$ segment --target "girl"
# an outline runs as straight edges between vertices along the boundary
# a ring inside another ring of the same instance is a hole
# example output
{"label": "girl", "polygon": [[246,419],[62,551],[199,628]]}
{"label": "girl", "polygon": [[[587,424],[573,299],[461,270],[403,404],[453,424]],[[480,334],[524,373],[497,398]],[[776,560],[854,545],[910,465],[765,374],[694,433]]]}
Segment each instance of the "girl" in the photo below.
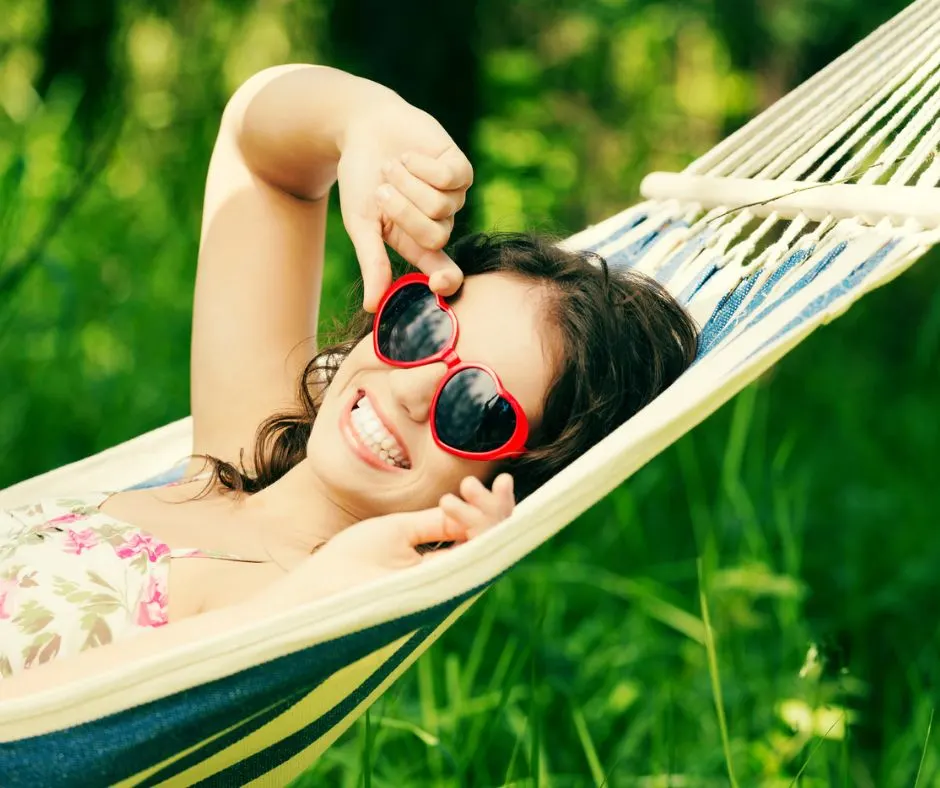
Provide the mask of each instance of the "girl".
{"label": "girl", "polygon": [[[83,495],[0,512],[0,698],[11,698],[56,686],[293,604],[308,602],[428,560],[436,554],[418,547],[466,542],[507,517],[522,498],[640,409],[681,374],[694,357],[697,336],[691,320],[665,290],[636,273],[608,271],[603,261],[530,235],[478,235],[458,241],[449,257],[443,250],[472,180],[472,166],[437,122],[380,85],[329,68],[286,65],[259,73],[237,91],[225,110],[209,168],[195,294],[191,367],[193,455],[183,482],[163,488]],[[317,352],[314,342],[322,271],[327,195],[338,183],[343,220],[362,267],[365,309],[349,326],[348,342]],[[392,284],[386,243],[419,269]]]}

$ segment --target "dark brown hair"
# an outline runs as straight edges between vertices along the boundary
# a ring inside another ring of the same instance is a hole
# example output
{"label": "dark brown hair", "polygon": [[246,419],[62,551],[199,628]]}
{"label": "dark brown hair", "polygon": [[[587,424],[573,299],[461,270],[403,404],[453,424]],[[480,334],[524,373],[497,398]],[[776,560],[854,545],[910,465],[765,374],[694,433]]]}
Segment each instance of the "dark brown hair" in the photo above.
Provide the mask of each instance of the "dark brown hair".
{"label": "dark brown hair", "polygon": [[[549,308],[544,318],[561,339],[561,358],[546,400],[542,422],[525,455],[504,462],[500,470],[513,474],[517,499],[522,499],[640,410],[669,385],[693,362],[697,347],[697,330],[692,320],[674,298],[655,281],[630,269],[610,269],[602,258],[594,253],[564,250],[548,237],[517,233],[469,235],[456,243],[450,254],[467,277],[499,271],[547,286]],[[303,459],[320,400],[343,359],[354,346],[371,332],[372,316],[362,310],[351,317],[345,328],[346,340],[321,350],[307,365],[299,383],[299,406],[295,411],[274,414],[259,426],[251,470],[226,462],[208,456],[213,482],[230,491],[252,493],[271,485]]]}

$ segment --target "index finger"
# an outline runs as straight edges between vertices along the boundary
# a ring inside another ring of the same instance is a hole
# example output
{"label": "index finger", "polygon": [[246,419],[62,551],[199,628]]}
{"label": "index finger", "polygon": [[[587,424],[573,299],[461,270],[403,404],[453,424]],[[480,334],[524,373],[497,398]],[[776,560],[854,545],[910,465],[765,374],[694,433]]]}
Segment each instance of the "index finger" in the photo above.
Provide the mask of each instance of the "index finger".
{"label": "index finger", "polygon": [[442,250],[429,250],[424,248],[397,226],[393,226],[387,238],[387,243],[407,261],[429,276],[429,286],[432,291],[443,296],[451,295],[457,291],[463,282],[463,272],[455,262]]}
{"label": "index finger", "polygon": [[452,146],[437,157],[433,157],[417,152],[407,152],[402,157],[402,162],[406,169],[417,177],[434,187],[441,190],[465,190],[471,186],[473,181],[473,169],[468,159],[456,146]]}

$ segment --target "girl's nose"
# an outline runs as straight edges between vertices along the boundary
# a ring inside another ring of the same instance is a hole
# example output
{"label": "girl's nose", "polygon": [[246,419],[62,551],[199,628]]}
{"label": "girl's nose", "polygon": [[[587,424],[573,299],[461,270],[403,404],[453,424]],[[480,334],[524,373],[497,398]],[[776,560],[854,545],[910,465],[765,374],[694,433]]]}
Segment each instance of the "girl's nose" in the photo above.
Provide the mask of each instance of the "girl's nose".
{"label": "girl's nose", "polygon": [[427,420],[432,400],[438,385],[447,370],[447,366],[441,362],[416,367],[403,369],[396,369],[390,372],[389,384],[392,395],[413,421],[420,423]]}

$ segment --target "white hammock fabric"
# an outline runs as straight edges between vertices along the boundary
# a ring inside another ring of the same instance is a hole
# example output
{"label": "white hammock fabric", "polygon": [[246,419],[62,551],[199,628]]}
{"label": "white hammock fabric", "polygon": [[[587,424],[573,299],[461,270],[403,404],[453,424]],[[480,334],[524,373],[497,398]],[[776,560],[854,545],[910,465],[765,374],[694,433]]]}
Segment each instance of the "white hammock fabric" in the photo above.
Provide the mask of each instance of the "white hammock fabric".
{"label": "white hammock fabric", "polygon": [[[4,785],[74,784],[165,785],[284,785],[314,761],[476,598],[482,589],[738,392],[821,324],[838,316],[865,293],[899,275],[940,238],[940,122],[940,0],[919,0],[823,71],[689,167],[682,175],[653,175],[643,185],[649,200],[567,240],[567,246],[598,250],[613,266],[632,266],[658,278],[686,304],[703,330],[698,360],[668,391],[517,507],[511,518],[484,536],[429,564],[314,604],[271,613],[270,620],[130,663],[113,673],[0,707],[0,781]],[[191,424],[187,418],[82,461],[18,484],[0,493],[0,508],[60,493],[128,487],[173,468],[190,450]],[[818,186],[776,202],[739,209],[791,191],[850,178],[861,185]]]}

